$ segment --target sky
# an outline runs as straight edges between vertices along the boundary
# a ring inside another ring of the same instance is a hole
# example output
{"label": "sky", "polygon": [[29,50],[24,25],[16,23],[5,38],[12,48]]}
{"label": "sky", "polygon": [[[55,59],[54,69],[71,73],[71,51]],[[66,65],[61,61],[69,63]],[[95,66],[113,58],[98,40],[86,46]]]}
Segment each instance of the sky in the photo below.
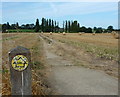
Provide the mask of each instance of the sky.
{"label": "sky", "polygon": [[60,26],[62,26],[62,22],[66,20],[77,20],[80,24],[80,26],[92,27],[92,28],[96,26],[97,27],[101,27],[106,28],[110,25],[111,25],[116,29],[118,29],[118,2],[2,2],[2,23],[4,23],[9,22],[10,24],[18,22],[19,24],[20,25],[30,23],[28,24],[33,23],[35,24],[37,18],[38,18],[40,23],[41,23],[41,18],[43,17],[49,19],[49,18],[60,22]]}

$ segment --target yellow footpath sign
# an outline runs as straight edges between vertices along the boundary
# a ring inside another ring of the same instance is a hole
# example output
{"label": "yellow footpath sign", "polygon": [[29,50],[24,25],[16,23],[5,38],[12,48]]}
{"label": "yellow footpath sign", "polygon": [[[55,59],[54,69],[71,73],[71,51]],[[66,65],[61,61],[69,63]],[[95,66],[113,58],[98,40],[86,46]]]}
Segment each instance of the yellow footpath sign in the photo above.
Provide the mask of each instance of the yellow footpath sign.
{"label": "yellow footpath sign", "polygon": [[19,55],[15,56],[12,60],[12,67],[16,70],[21,71],[25,70],[28,66],[28,60],[25,56],[21,55]]}

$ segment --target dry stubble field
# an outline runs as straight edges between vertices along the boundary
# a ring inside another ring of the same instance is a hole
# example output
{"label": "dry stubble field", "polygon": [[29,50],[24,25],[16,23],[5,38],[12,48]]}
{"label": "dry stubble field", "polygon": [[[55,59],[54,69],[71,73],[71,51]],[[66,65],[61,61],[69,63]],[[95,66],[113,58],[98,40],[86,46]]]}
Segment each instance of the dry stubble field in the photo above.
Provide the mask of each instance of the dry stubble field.
{"label": "dry stubble field", "polygon": [[[109,33],[99,34],[95,34],[95,35],[84,33],[81,35],[80,35],[77,33],[66,33],[66,35],[63,35],[61,32],[60,34],[56,33],[52,33],[52,35],[51,35],[48,33],[46,33],[42,34],[50,38],[51,39],[55,40],[61,43],[63,45],[58,46],[57,50],[55,52],[59,55],[69,59],[74,60],[75,65],[80,66],[81,66],[93,69],[97,69],[105,71],[106,73],[115,77],[118,77],[118,43],[118,39],[116,39],[112,36],[113,35]],[[64,45],[64,46],[62,49],[61,46]]]}
{"label": "dry stubble field", "polygon": [[[116,39],[110,34],[98,34],[94,35],[90,34],[85,34],[80,35],[77,33],[68,33],[65,35],[61,34],[63,33],[57,34],[59,33],[54,33],[51,35],[48,33],[44,33],[42,34],[60,43],[66,45],[64,46],[60,45],[56,48],[55,53],[66,58],[71,58],[69,59],[74,60],[75,65],[79,66],[88,67],[92,69],[98,69],[103,70],[110,75],[117,77],[118,77],[118,67],[117,63],[118,59],[118,39]],[[3,74],[2,81],[3,84],[2,89],[2,93],[3,95],[7,95],[11,94],[10,89],[11,89],[10,86],[9,80],[10,80],[8,76],[10,76],[9,73],[8,54],[9,50],[19,45],[30,49],[32,57],[32,61],[34,65],[33,64],[32,69],[33,83],[32,81],[33,94],[49,94],[50,92],[50,90],[41,78],[42,77],[43,79],[46,75],[46,72],[42,72],[45,70],[46,66],[45,67],[44,57],[43,46],[38,34],[28,33],[16,33],[18,34],[13,33],[11,34],[2,34],[2,38],[4,39],[0,40],[0,41],[2,44],[2,62],[3,70],[1,73]],[[42,91],[37,91],[40,90]]]}
{"label": "dry stubble field", "polygon": [[50,90],[47,86],[43,78],[45,78],[46,74],[42,71],[45,71],[46,67],[46,66],[42,64],[45,64],[44,61],[43,48],[42,43],[39,37],[37,36],[40,34],[26,33],[13,33],[11,34],[2,34],[2,40],[0,40],[0,41],[2,44],[2,71],[0,71],[1,74],[2,72],[2,95],[11,95],[11,91],[10,76],[9,68],[8,57],[8,52],[12,49],[18,46],[18,45],[21,46],[25,47],[29,49],[30,49],[31,55],[32,64],[29,65],[32,65],[32,94],[35,95],[44,95],[49,92],[50,92]]}

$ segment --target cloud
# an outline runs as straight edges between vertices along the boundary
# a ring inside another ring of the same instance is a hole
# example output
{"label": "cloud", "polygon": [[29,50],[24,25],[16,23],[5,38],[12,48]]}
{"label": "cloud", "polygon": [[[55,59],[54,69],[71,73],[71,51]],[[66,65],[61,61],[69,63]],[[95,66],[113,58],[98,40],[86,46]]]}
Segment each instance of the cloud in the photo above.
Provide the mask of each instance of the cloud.
{"label": "cloud", "polygon": [[[118,3],[116,2],[78,2],[43,2],[25,2],[9,3],[5,2],[4,4],[3,2],[3,22],[7,22],[7,21],[11,22],[16,21],[23,23],[26,23],[35,22],[36,17],[37,18],[41,19],[42,17],[55,19],[62,22],[62,21],[67,19],[71,20],[76,19],[81,21],[87,19],[92,19],[91,21],[95,20],[95,17],[98,22],[97,23],[102,20],[99,20],[99,19],[101,15],[102,17],[104,13],[104,17],[103,18],[105,19],[104,22],[107,20],[110,23],[112,17],[113,21],[115,17],[116,18],[118,10]],[[108,13],[109,11],[110,17],[108,20]],[[99,17],[98,14],[100,15]],[[89,24],[90,26],[90,21]],[[84,21],[83,22],[84,24]]]}
{"label": "cloud", "polygon": [[[7,4],[8,10],[5,5],[5,7],[3,7],[7,9],[4,9],[3,10],[3,14],[4,12],[6,16],[9,15],[7,16],[11,15],[9,16],[15,16],[15,14],[19,16],[23,16],[30,15],[27,17],[32,17],[33,15],[33,17],[37,16],[42,17],[40,16],[49,17],[58,17],[71,15],[75,15],[90,14],[102,12],[115,11],[117,11],[118,8],[117,3],[93,3],[89,2],[85,3],[81,2],[79,3],[73,2],[75,3],[54,3],[50,2],[52,3],[31,3],[25,4],[27,3],[22,4],[14,3],[17,5],[11,4],[8,6]],[[25,6],[28,5],[30,6]],[[12,14],[9,14],[10,13]]]}
{"label": "cloud", "polygon": [[40,9],[35,10],[34,13],[35,13],[39,12],[43,14],[39,15],[40,16],[42,16],[49,17],[47,16],[52,17],[60,17],[72,15],[78,15],[91,14],[103,12],[116,11],[117,11],[118,8],[117,3],[102,3],[104,2],[100,3],[96,2],[97,3],[93,2],[95,3],[88,2],[90,3],[86,2],[88,3],[79,2],[81,3],[75,3],[77,2],[72,3],[68,2],[70,3],[59,3],[61,4],[53,3],[49,3],[49,7],[48,8],[40,7],[41,6],[37,7]]}

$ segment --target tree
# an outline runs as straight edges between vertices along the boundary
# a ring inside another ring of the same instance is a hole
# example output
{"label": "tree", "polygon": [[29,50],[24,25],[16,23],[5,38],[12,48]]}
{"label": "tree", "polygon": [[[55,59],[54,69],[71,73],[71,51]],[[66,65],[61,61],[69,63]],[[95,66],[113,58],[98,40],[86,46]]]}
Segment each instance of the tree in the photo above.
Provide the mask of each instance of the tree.
{"label": "tree", "polygon": [[65,23],[63,20],[63,33],[65,28],[64,25],[65,27],[64,23]]}
{"label": "tree", "polygon": [[54,29],[54,21],[52,19],[52,25],[51,29],[53,30],[51,30],[53,33]]}
{"label": "tree", "polygon": [[35,25],[33,24],[29,24],[29,29],[34,29]]}
{"label": "tree", "polygon": [[97,27],[94,27],[93,30],[94,33],[96,33],[97,29]]}
{"label": "tree", "polygon": [[69,20],[68,22],[68,32],[70,32],[70,28],[71,24]]}
{"label": "tree", "polygon": [[47,19],[45,23],[45,32],[49,32],[50,28],[49,30],[49,20]]}
{"label": "tree", "polygon": [[28,24],[26,24],[25,27],[25,29],[30,29],[30,25]]}
{"label": "tree", "polygon": [[11,29],[16,29],[16,24],[11,24]]}
{"label": "tree", "polygon": [[104,28],[103,33],[107,33],[107,29],[105,29]]}
{"label": "tree", "polygon": [[113,30],[113,26],[108,26],[107,31],[108,29],[108,31],[110,34]]}
{"label": "tree", "polygon": [[96,33],[102,33],[103,31],[104,30],[100,27],[96,29]]}
{"label": "tree", "polygon": [[78,32],[79,32],[79,23],[76,21],[72,22],[72,23],[70,27],[70,32],[75,32],[73,33]]}
{"label": "tree", "polygon": [[56,30],[57,22],[55,20],[55,26],[54,29],[56,33]]}
{"label": "tree", "polygon": [[65,26],[65,32],[68,32],[68,24],[66,19]]}
{"label": "tree", "polygon": [[92,33],[92,28],[88,27],[90,28],[87,28],[85,32],[88,33]]}
{"label": "tree", "polygon": [[45,20],[46,19],[42,18],[41,29],[44,33],[45,27]]}
{"label": "tree", "polygon": [[6,29],[10,29],[9,21],[8,23],[7,21],[6,28]]}
{"label": "tree", "polygon": [[80,31],[80,24],[78,23],[77,33],[78,32]]}
{"label": "tree", "polygon": [[83,26],[80,28],[80,32],[86,32],[86,30],[87,28]]}
{"label": "tree", "polygon": [[51,19],[49,19],[49,25],[48,29],[49,27],[49,32],[53,31],[50,29],[52,28]]}
{"label": "tree", "polygon": [[57,22],[57,32],[59,32],[59,22]]}
{"label": "tree", "polygon": [[16,29],[20,28],[19,27],[18,21],[16,24]]}
{"label": "tree", "polygon": [[7,25],[5,24],[3,24],[2,27],[2,33],[5,33],[7,29]]}
{"label": "tree", "polygon": [[35,28],[35,32],[39,32],[40,28],[39,24],[39,20],[37,18]]}
{"label": "tree", "polygon": [[26,25],[24,24],[23,23],[20,27],[22,28],[20,29],[26,29]]}

